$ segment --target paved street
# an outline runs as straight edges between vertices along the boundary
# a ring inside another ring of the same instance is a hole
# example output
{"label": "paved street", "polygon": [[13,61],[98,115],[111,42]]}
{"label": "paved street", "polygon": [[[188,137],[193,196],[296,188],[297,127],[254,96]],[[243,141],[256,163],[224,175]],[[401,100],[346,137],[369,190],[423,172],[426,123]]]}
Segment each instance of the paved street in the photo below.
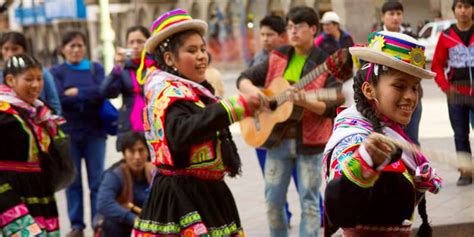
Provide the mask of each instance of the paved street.
{"label": "paved street", "polygon": [[[243,164],[243,175],[235,179],[226,179],[235,197],[240,214],[247,236],[269,236],[266,218],[264,197],[263,193],[264,183],[254,150],[245,144],[240,136],[238,127],[234,125],[232,129]],[[433,164],[444,179],[444,187],[438,195],[428,195],[428,214],[432,225],[441,225],[466,222],[474,223],[474,186],[459,187],[455,185],[459,173],[454,169],[444,164]],[[433,81],[424,81],[423,115],[420,130],[420,134],[422,146],[427,149],[446,151],[454,151],[453,135],[449,122],[445,98]],[[289,190],[288,199],[293,216],[291,223],[291,236],[298,236],[298,229],[300,210],[298,198],[293,182]],[[66,234],[69,229],[64,192],[59,192],[57,197],[60,213],[62,235]],[[235,81],[238,75],[238,71],[222,71],[225,83],[226,95],[236,94]],[[114,150],[115,138],[109,138],[108,145],[106,167],[121,158]],[[85,189],[85,207],[89,207],[86,177],[82,176]],[[86,219],[89,224],[89,208],[85,212]],[[419,217],[416,217],[414,227],[419,226]],[[348,84],[346,90],[350,91],[352,86]],[[90,228],[86,236],[91,236]]]}

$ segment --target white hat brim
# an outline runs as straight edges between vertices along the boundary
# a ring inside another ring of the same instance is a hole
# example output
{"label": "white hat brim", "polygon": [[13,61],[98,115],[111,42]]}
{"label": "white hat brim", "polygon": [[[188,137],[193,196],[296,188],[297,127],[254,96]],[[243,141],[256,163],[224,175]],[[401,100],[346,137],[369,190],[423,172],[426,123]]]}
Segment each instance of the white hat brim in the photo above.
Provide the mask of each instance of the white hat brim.
{"label": "white hat brim", "polygon": [[194,20],[189,20],[177,23],[173,25],[168,27],[160,32],[154,35],[153,35],[146,41],[144,46],[147,53],[153,53],[153,52],[159,43],[170,36],[178,32],[192,29],[197,30],[200,34],[202,37],[206,33],[208,26],[206,22],[202,20],[196,19],[192,19]]}
{"label": "white hat brim", "polygon": [[392,56],[385,53],[381,51],[370,48],[364,47],[350,47],[349,50],[352,55],[362,60],[369,62],[387,66],[403,72],[418,78],[427,79],[433,79],[436,75],[436,73],[405,62],[395,58]]}

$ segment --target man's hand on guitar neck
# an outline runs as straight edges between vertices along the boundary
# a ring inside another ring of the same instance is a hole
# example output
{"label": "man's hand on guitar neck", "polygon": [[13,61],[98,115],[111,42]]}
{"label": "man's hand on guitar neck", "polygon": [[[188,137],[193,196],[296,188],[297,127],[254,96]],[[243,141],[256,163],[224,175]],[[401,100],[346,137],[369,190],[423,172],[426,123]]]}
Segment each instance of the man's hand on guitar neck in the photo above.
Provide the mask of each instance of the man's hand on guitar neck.
{"label": "man's hand on guitar neck", "polygon": [[288,91],[288,95],[290,99],[295,105],[300,106],[310,111],[319,115],[323,115],[326,109],[326,103],[321,101],[315,100],[308,101],[306,98],[304,90],[298,90],[293,88],[293,89]]}

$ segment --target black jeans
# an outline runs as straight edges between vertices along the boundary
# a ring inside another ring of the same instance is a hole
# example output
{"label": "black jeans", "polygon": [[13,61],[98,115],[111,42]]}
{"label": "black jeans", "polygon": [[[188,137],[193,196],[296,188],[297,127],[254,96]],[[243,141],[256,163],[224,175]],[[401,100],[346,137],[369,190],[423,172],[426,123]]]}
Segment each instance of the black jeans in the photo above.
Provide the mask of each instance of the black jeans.
{"label": "black jeans", "polygon": [[473,125],[474,118],[472,118],[474,110],[474,105],[459,104],[448,102],[448,106],[449,116],[452,128],[454,132],[454,135],[456,151],[460,152],[464,152],[471,153],[471,150],[469,138],[470,129],[469,124]]}

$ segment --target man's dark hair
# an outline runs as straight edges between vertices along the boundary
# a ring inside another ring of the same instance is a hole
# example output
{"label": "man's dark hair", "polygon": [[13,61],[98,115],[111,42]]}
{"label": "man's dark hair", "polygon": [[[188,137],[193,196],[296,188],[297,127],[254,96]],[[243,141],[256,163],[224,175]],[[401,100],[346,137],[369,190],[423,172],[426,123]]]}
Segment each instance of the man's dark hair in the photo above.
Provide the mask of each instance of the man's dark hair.
{"label": "man's dark hair", "polygon": [[462,3],[464,5],[473,6],[474,4],[474,0],[454,0],[452,6],[452,11],[454,12],[455,7],[457,4],[458,3]]}
{"label": "man's dark hair", "polygon": [[291,8],[288,13],[286,19],[286,23],[291,20],[294,24],[299,24],[297,23],[305,22],[310,26],[318,26],[319,24],[319,17],[317,13],[316,13],[314,9],[306,6],[298,6]]}
{"label": "man's dark hair", "polygon": [[145,137],[143,133],[141,132],[134,132],[133,131],[125,133],[121,139],[121,146],[120,148],[123,153],[124,153],[126,149],[130,149],[138,142],[142,142],[145,146],[147,145]]}
{"label": "man's dark hair", "polygon": [[389,0],[384,3],[381,10],[382,10],[382,14],[384,14],[388,11],[395,11],[399,10],[403,12],[404,11],[403,6],[399,1],[395,0]]}
{"label": "man's dark hair", "polygon": [[279,34],[279,35],[285,32],[286,25],[282,17],[274,15],[267,15],[269,16],[265,16],[260,22],[260,28],[262,28],[264,26],[268,27]]}

